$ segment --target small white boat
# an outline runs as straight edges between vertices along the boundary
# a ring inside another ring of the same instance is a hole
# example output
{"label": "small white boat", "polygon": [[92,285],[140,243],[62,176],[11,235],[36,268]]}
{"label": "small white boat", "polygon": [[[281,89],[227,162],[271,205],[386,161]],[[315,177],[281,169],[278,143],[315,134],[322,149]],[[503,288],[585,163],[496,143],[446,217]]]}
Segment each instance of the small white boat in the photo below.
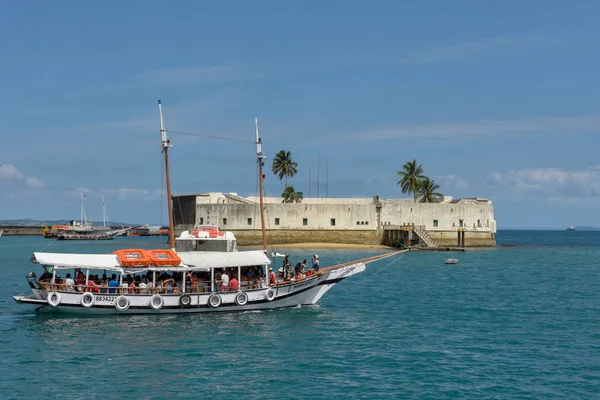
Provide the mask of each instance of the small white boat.
{"label": "small white boat", "polygon": [[444,263],[447,264],[458,264],[459,262],[459,260],[454,258],[448,258],[450,259],[445,259]]}
{"label": "small white boat", "polygon": [[0,230],[0,239],[2,237],[3,231],[4,230]]}

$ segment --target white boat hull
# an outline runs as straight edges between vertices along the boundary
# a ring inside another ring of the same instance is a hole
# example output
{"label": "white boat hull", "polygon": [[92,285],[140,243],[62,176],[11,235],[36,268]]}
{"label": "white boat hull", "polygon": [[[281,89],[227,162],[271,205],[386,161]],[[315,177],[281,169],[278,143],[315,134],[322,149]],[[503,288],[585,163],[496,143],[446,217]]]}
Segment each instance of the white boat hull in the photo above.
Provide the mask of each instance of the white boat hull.
{"label": "white boat hull", "polygon": [[[357,263],[330,270],[321,275],[294,282],[279,285],[271,288],[253,289],[242,292],[188,293],[189,299],[189,304],[181,306],[181,300],[184,295],[174,294],[160,294],[162,305],[159,309],[151,307],[151,298],[158,295],[148,294],[130,294],[94,293],[93,305],[87,307],[82,304],[84,293],[76,292],[59,292],[60,300],[56,306],[50,306],[48,299],[50,292],[33,288],[31,296],[14,296],[14,300],[20,303],[39,306],[39,311],[46,311],[73,314],[98,315],[128,314],[161,314],[246,311],[271,309],[315,304],[322,296],[338,282],[350,276],[365,271],[365,263]],[[124,297],[129,300],[126,309],[117,309],[116,305],[118,297]],[[245,293],[248,301],[243,305],[236,304],[236,297],[240,293]],[[209,305],[209,298],[216,295],[220,296],[220,304],[216,307]],[[269,295],[273,296],[271,300]]]}

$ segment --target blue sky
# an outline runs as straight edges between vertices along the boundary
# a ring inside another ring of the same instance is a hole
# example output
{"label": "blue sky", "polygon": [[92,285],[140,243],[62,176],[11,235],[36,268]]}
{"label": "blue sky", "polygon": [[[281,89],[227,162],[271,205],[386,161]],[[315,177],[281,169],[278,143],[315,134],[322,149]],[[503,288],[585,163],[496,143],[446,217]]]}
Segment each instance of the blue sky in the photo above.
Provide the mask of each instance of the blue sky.
{"label": "blue sky", "polygon": [[[487,197],[493,200],[499,227],[565,227],[569,225],[600,225],[600,159],[598,155],[600,124],[600,27],[597,23],[600,4],[589,1],[506,1],[502,2],[332,1],[256,1],[204,2],[114,1],[0,2],[3,61],[0,65],[2,140],[0,148],[0,218],[79,218],[79,190],[85,191],[88,218],[101,220],[101,195],[106,198],[110,220],[156,223],[167,220],[160,194],[162,179],[157,100],[163,99],[165,119],[173,145],[171,152],[172,187],[175,194],[225,190],[245,196],[257,192],[253,144],[210,140],[172,132],[179,131],[253,141],[254,116],[259,120],[268,166],[277,150],[290,150],[300,172],[289,183],[307,196],[311,165],[311,197],[317,194],[317,157],[320,161],[320,196],[325,196],[326,169],[328,197],[401,197],[396,173],[406,161],[416,158],[445,194],[457,197]],[[267,195],[279,196],[284,186],[270,173],[265,185]]]}

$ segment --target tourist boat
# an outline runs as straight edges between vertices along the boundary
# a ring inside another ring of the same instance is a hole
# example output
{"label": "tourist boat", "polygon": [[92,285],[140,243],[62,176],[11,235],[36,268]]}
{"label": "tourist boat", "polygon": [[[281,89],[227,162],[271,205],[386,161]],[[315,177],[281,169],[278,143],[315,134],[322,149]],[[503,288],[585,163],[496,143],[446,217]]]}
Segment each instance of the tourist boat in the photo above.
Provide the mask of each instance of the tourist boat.
{"label": "tourist boat", "polygon": [[450,259],[445,259],[444,263],[447,264],[458,264],[459,262],[459,260],[454,258],[448,258]]}
{"label": "tourist boat", "polygon": [[575,231],[576,229],[575,227],[571,225],[569,228],[566,229],[569,231]]}
{"label": "tourist boat", "polygon": [[[43,266],[45,272],[38,278],[34,271],[25,276],[32,293],[12,297],[19,303],[38,306],[38,310],[45,310],[79,314],[132,314],[187,313],[258,310],[315,304],[329,289],[342,280],[365,270],[367,263],[399,254],[406,250],[396,251],[364,259],[309,271],[293,279],[278,281],[270,266],[271,262],[267,255],[262,186],[264,157],[256,123],[256,138],[259,179],[263,250],[239,251],[205,251],[201,248],[211,240],[230,246],[234,239],[210,226],[199,227],[178,238],[184,247],[195,242],[196,250],[175,251],[172,201],[168,202],[170,250],[127,249],[108,254],[68,254],[35,252],[30,261]],[[169,141],[163,123],[161,102],[159,101],[162,147],[165,159],[167,197],[171,199],[168,156]],[[232,277],[229,288],[224,283],[224,272]],[[111,275],[111,283],[97,277],[101,274]],[[67,281],[65,273],[71,273],[74,278]],[[237,286],[232,276],[237,276]]]}

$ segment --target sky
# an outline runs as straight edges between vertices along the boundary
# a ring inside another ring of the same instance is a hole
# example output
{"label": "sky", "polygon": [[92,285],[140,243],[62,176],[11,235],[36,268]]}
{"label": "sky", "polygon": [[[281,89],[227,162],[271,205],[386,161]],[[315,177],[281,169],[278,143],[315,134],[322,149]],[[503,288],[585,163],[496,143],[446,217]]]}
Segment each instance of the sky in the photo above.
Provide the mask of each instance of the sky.
{"label": "sky", "polygon": [[[600,79],[600,26],[597,22],[600,3],[589,1],[357,1],[175,1],[26,1],[1,0],[0,26],[2,58],[0,69],[1,144],[0,149],[0,219],[78,219],[82,190],[88,219],[102,220],[101,197],[106,199],[108,220],[135,223],[167,223],[157,101],[161,99],[171,147],[169,152],[172,187],[174,195],[211,191],[234,192],[245,197],[257,193],[253,118],[258,118],[267,167],[265,189],[267,196],[280,196],[284,184],[269,171],[273,156],[280,150],[290,151],[299,171],[288,183],[307,197],[380,197],[389,199],[405,197],[397,183],[402,164],[415,158],[446,196],[488,198],[493,201],[498,228],[565,228],[570,225],[600,226]],[[212,139],[179,132],[230,139]]]}

